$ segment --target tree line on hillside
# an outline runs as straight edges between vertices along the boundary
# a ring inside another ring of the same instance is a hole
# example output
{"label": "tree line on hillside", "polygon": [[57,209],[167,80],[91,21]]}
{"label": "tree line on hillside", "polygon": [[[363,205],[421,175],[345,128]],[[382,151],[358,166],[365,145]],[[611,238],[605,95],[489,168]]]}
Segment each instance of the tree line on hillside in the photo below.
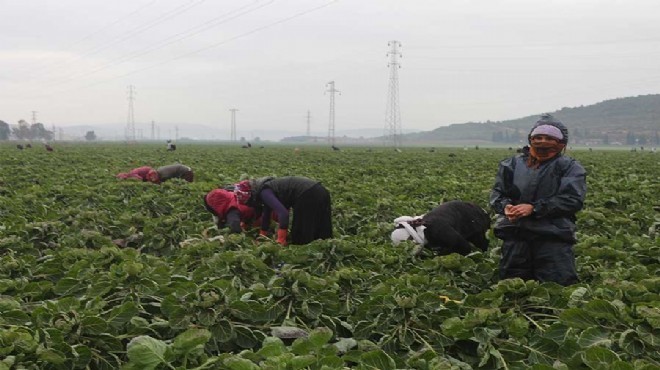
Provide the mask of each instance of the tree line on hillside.
{"label": "tree line on hillside", "polygon": [[[612,99],[586,106],[570,107],[565,107],[550,113],[556,118],[573,128],[578,127],[585,129],[607,131],[620,129],[625,131],[644,132],[656,130],[660,123],[660,94]],[[504,127],[525,129],[530,127],[530,122],[535,122],[538,118],[537,114],[524,117],[492,123]]]}
{"label": "tree line on hillside", "polygon": [[[656,94],[607,100],[593,105],[570,108],[566,107],[549,113],[570,127],[571,144],[592,145],[660,145],[660,94]],[[532,125],[539,117],[541,113],[504,121],[466,122],[439,127],[433,130],[414,133],[404,135],[404,141],[408,143],[460,142],[490,142],[511,144],[526,143],[528,131]]]}
{"label": "tree line on hillside", "polygon": [[[660,145],[660,134],[657,130],[652,133],[638,132],[630,131],[619,133],[603,133],[599,130],[574,128],[570,132],[570,141],[574,144],[601,144],[608,145],[612,144],[639,145]],[[491,141],[495,143],[525,143],[527,140],[526,134],[521,134],[519,129],[512,130],[494,131],[491,136]]]}
{"label": "tree line on hillside", "polygon": [[25,120],[20,120],[16,126],[12,127],[7,123],[1,120],[0,121],[0,140],[7,140],[13,137],[20,140],[51,140],[55,137],[53,131],[47,130],[43,124],[43,123],[28,124]]}

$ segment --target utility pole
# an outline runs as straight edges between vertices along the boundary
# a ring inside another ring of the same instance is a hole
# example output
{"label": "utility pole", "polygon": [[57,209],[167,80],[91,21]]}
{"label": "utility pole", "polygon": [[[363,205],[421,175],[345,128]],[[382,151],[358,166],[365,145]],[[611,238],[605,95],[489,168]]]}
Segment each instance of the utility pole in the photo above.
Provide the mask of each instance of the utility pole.
{"label": "utility pole", "polygon": [[310,134],[310,130],[311,114],[309,110],[307,112],[307,118],[306,135],[307,137],[311,136]]}
{"label": "utility pole", "polygon": [[329,89],[325,91],[330,93],[330,98],[329,119],[328,140],[333,147],[335,144],[335,93],[339,93],[341,95],[340,91],[335,89],[335,81],[331,81],[326,84],[326,86]]}
{"label": "utility pole", "polygon": [[388,66],[390,70],[389,79],[388,95],[386,104],[385,133],[385,139],[389,142],[396,148],[401,147],[402,135],[401,120],[399,104],[398,68],[401,68],[400,64],[398,60],[402,55],[398,50],[401,46],[400,42],[394,40],[387,43],[391,50],[386,54],[390,59]]}
{"label": "utility pole", "polygon": [[231,114],[231,126],[230,141],[235,142],[236,140],[236,113],[238,110],[239,109],[232,108],[231,110],[230,108]]}
{"label": "utility pole", "polygon": [[155,141],[156,137],[155,136],[155,123],[152,119],[151,126],[151,140],[154,141]]}
{"label": "utility pole", "polygon": [[128,113],[126,131],[126,141],[134,141],[136,137],[135,133],[134,104],[134,98],[135,100],[134,94],[136,94],[135,90],[133,85],[128,85],[128,92],[129,95],[128,100],[129,102]]}

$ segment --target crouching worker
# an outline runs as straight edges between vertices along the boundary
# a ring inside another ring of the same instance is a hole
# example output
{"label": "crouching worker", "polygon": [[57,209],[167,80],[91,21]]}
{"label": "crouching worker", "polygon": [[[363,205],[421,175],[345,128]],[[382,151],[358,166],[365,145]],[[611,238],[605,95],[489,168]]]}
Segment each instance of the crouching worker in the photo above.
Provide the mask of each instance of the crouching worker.
{"label": "crouching worker", "polygon": [[257,213],[261,213],[261,235],[268,236],[271,217],[273,213],[277,215],[278,228],[277,233],[277,242],[282,245],[287,245],[287,241],[290,215],[289,209],[293,210],[293,219],[291,223],[291,244],[298,245],[306,244],[319,239],[327,239],[332,237],[331,205],[331,197],[327,190],[320,182],[304,177],[287,176],[278,178],[267,177],[250,180],[245,180],[237,184],[234,190],[240,203],[255,207]]}
{"label": "crouching worker", "polygon": [[140,181],[147,181],[147,174],[151,171],[153,171],[153,168],[146,166],[141,166],[143,167],[135,168],[128,172],[116,174],[116,179],[132,179]]}
{"label": "crouching worker", "polygon": [[147,180],[153,183],[158,184],[171,179],[175,178],[179,178],[184,180],[188,182],[193,182],[194,175],[192,170],[190,167],[180,164],[175,164],[171,165],[163,166],[155,170],[150,171],[147,175]]}
{"label": "crouching worker", "polygon": [[529,146],[524,147],[521,154],[501,161],[490,198],[491,207],[499,215],[494,230],[495,235],[503,241],[499,272],[501,279],[518,277],[526,280],[551,281],[565,286],[578,282],[573,249],[575,242],[576,214],[583,206],[586,193],[586,171],[576,160],[562,155],[568,141],[568,129],[560,122],[549,115],[544,115],[534,126],[528,136]]}
{"label": "crouching worker", "polygon": [[395,219],[395,229],[391,235],[392,243],[396,245],[405,240],[413,240],[418,244],[424,246],[439,255],[446,255],[452,253],[458,253],[465,256],[471,252],[471,244],[482,251],[486,251],[489,246],[485,234],[490,227],[490,218],[484,210],[475,204],[455,200],[441,204],[425,215],[416,217],[404,216]]}
{"label": "crouching worker", "polygon": [[126,173],[120,173],[116,175],[116,178],[121,179],[133,179],[143,181],[147,181],[158,184],[173,178],[180,178],[189,182],[193,182],[193,172],[190,167],[180,164],[173,164],[175,165],[162,166],[157,169],[147,166],[136,168]]}
{"label": "crouching worker", "polygon": [[204,203],[207,210],[212,213],[214,222],[218,228],[228,227],[230,232],[235,233],[240,233],[245,227],[253,222],[255,217],[254,209],[248,206],[238,203],[236,196],[233,192],[223,189],[216,189],[211,191],[204,196]]}

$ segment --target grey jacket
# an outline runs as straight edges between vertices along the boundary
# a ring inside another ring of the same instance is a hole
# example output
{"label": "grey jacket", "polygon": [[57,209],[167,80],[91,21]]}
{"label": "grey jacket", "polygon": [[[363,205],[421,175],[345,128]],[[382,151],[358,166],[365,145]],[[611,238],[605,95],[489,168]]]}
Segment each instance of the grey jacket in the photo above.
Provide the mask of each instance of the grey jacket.
{"label": "grey jacket", "polygon": [[173,178],[183,178],[187,179],[192,171],[190,167],[180,164],[175,164],[159,167],[157,170],[161,182],[169,180]]}

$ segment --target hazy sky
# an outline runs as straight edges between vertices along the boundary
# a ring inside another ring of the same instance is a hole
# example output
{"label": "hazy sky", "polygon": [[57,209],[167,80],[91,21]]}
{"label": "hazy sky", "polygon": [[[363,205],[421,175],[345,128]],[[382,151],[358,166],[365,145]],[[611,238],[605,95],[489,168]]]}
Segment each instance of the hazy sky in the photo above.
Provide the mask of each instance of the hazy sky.
{"label": "hazy sky", "polygon": [[236,107],[239,132],[278,128],[305,133],[307,110],[311,111],[312,132],[328,132],[329,95],[325,93],[327,81],[334,81],[342,96],[336,96],[336,129],[384,128],[388,80],[388,40],[402,42],[399,76],[402,128],[430,130],[439,126],[470,121],[501,120],[572,106],[586,105],[613,98],[660,92],[660,0],[211,0],[0,0],[0,119],[14,125],[20,118],[30,121],[35,110],[39,122],[61,126],[114,123],[123,128],[128,116],[128,85],[136,86],[135,119],[138,126],[150,121],[217,125],[229,133],[230,109]]}

